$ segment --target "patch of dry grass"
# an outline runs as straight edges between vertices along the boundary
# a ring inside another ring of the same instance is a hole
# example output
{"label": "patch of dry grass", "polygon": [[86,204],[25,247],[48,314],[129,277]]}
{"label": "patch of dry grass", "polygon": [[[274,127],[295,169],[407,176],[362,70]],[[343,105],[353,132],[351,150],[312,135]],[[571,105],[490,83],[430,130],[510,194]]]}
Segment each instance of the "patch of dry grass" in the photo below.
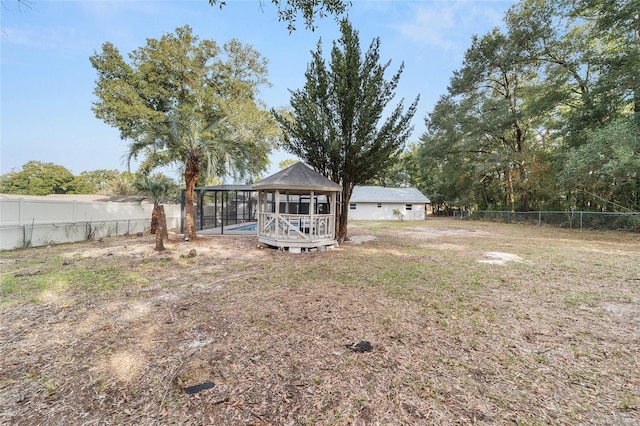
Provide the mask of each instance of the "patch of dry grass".
{"label": "patch of dry grass", "polygon": [[[422,223],[374,222],[350,225],[351,235],[376,238],[325,252],[294,254],[256,247],[255,237],[213,237],[189,243],[171,242],[166,252],[154,253],[152,238],[119,239],[0,253],[2,272],[0,318],[0,424],[226,424],[230,425],[457,424],[639,424],[640,418],[640,239],[637,234],[564,230],[513,225],[430,220]],[[482,263],[489,252],[517,255],[523,262]],[[373,343],[373,353],[350,352],[345,345],[365,339]],[[193,395],[184,394],[183,387],[213,381],[216,387]],[[198,255],[187,256],[194,247]]]}

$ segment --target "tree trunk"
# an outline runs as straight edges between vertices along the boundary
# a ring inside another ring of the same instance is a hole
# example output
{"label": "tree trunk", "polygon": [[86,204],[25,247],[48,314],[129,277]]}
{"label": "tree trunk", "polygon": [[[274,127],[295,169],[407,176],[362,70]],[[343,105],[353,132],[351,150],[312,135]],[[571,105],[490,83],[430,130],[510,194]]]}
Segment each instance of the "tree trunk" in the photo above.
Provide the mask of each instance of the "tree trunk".
{"label": "tree trunk", "polygon": [[525,212],[529,211],[529,205],[527,184],[526,179],[527,181],[526,168],[524,162],[519,162],[518,165],[520,194],[519,207],[519,211]]}
{"label": "tree trunk", "polygon": [[165,251],[164,242],[166,240],[168,240],[168,233],[166,219],[166,215],[163,205],[158,204],[154,206],[152,211],[151,228],[151,234],[155,234],[155,251]]}
{"label": "tree trunk", "polygon": [[152,234],[156,234],[159,226],[158,220],[159,222],[159,205],[154,205],[154,207],[152,211],[152,215],[150,229],[150,233]]}
{"label": "tree trunk", "polygon": [[166,214],[163,205],[158,205],[154,207],[153,213],[156,218],[155,247],[155,251],[165,251],[164,242],[166,240],[168,240],[168,234],[166,218]]}
{"label": "tree trunk", "polygon": [[163,251],[165,250],[164,241],[162,237],[160,232],[156,232],[155,241],[155,248],[153,248],[157,251]]}
{"label": "tree trunk", "polygon": [[[635,74],[633,83],[633,111],[636,116],[640,115],[640,83],[638,79],[637,67],[634,73]],[[634,29],[633,42],[631,43],[635,43],[634,49],[636,52],[639,47],[640,49],[640,18],[638,15],[640,11],[636,11],[635,20],[636,28]]]}
{"label": "tree trunk", "polygon": [[347,224],[348,207],[348,203],[343,202],[340,209],[338,220],[338,231],[336,237],[338,243],[342,244],[347,238],[348,233]]}
{"label": "tree trunk", "polygon": [[350,199],[352,192],[352,187],[343,184],[342,201],[339,212],[338,223],[338,228],[336,237],[337,241],[341,244],[348,239],[348,219],[349,205]]}
{"label": "tree trunk", "polygon": [[159,205],[158,208],[158,229],[157,234],[158,232],[160,233],[163,240],[166,241],[168,240],[168,231],[166,215],[165,210],[163,205]]}
{"label": "tree trunk", "polygon": [[163,205],[159,205],[153,208],[157,218],[157,227],[155,235],[155,251],[165,251],[164,241],[168,236],[166,221],[166,216]]}
{"label": "tree trunk", "polygon": [[188,241],[196,239],[194,204],[194,192],[199,172],[197,164],[192,161],[188,161],[185,168],[184,177],[186,186],[185,195],[185,227],[184,240]]}
{"label": "tree trunk", "polygon": [[506,176],[505,176],[507,180],[506,185],[505,203],[508,210],[514,210],[515,202],[513,179],[512,175],[513,171],[512,169],[507,169],[506,172]]}

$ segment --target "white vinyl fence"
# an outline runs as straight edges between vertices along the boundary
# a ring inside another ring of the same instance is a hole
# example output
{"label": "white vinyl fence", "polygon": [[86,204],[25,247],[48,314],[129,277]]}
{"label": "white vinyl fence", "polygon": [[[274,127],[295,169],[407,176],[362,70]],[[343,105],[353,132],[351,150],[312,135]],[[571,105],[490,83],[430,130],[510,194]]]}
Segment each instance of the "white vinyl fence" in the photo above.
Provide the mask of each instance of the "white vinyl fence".
{"label": "white vinyl fence", "polygon": [[[8,250],[23,247],[32,247],[86,240],[112,236],[135,234],[149,229],[153,205],[145,203],[93,202],[62,200],[49,200],[14,198],[0,199],[0,250]],[[169,230],[180,226],[180,205],[164,205]]]}

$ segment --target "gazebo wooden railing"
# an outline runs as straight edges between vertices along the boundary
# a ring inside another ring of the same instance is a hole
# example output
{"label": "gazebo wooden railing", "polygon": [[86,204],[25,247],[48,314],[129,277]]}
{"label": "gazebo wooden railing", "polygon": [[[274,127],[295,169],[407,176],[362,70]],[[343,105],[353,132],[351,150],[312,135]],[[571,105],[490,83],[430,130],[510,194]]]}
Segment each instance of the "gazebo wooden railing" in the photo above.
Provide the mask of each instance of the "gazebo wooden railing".
{"label": "gazebo wooden railing", "polygon": [[259,238],[264,238],[281,243],[287,242],[292,243],[296,246],[304,246],[308,243],[312,243],[321,242],[327,240],[334,240],[335,236],[335,219],[334,215],[328,214],[316,214],[312,215],[298,214],[266,213],[260,213],[258,223],[258,234]]}

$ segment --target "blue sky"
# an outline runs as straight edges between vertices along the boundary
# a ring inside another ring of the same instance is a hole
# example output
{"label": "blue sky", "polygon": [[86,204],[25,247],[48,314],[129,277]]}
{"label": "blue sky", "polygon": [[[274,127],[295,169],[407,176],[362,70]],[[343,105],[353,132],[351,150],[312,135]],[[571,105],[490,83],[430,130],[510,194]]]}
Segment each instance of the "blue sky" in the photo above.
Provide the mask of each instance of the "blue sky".
{"label": "blue sky", "polygon": [[[289,106],[289,90],[303,87],[305,70],[318,41],[322,39],[323,50],[327,55],[334,41],[340,37],[338,26],[332,19],[319,20],[315,31],[311,32],[299,21],[297,31],[290,34],[284,22],[279,22],[270,0],[265,0],[262,10],[259,0],[228,0],[224,9],[209,6],[207,0],[173,1],[30,1],[30,8],[19,4],[14,0],[5,0],[1,6],[0,149],[0,174],[19,169],[30,160],[60,164],[76,174],[86,170],[109,169],[127,170],[123,159],[129,143],[120,139],[118,131],[95,118],[91,110],[96,74],[88,59],[106,42],[112,42],[123,56],[146,44],[146,38],[157,38],[187,24],[200,39],[211,39],[220,44],[234,38],[253,47],[269,60],[269,79],[273,86],[262,89],[261,98],[270,107]],[[464,54],[474,34],[482,35],[502,24],[502,16],[514,1],[412,1],[354,0],[348,16],[359,34],[363,52],[375,37],[380,37],[382,61],[390,60],[389,77],[404,62],[405,66],[393,106],[403,97],[407,106],[419,94],[421,99],[413,122],[414,130],[410,141],[416,142],[425,129],[424,119],[446,89],[453,71],[460,68]],[[271,155],[272,164],[265,176],[278,171],[278,162],[292,156],[286,153],[276,152]]]}

